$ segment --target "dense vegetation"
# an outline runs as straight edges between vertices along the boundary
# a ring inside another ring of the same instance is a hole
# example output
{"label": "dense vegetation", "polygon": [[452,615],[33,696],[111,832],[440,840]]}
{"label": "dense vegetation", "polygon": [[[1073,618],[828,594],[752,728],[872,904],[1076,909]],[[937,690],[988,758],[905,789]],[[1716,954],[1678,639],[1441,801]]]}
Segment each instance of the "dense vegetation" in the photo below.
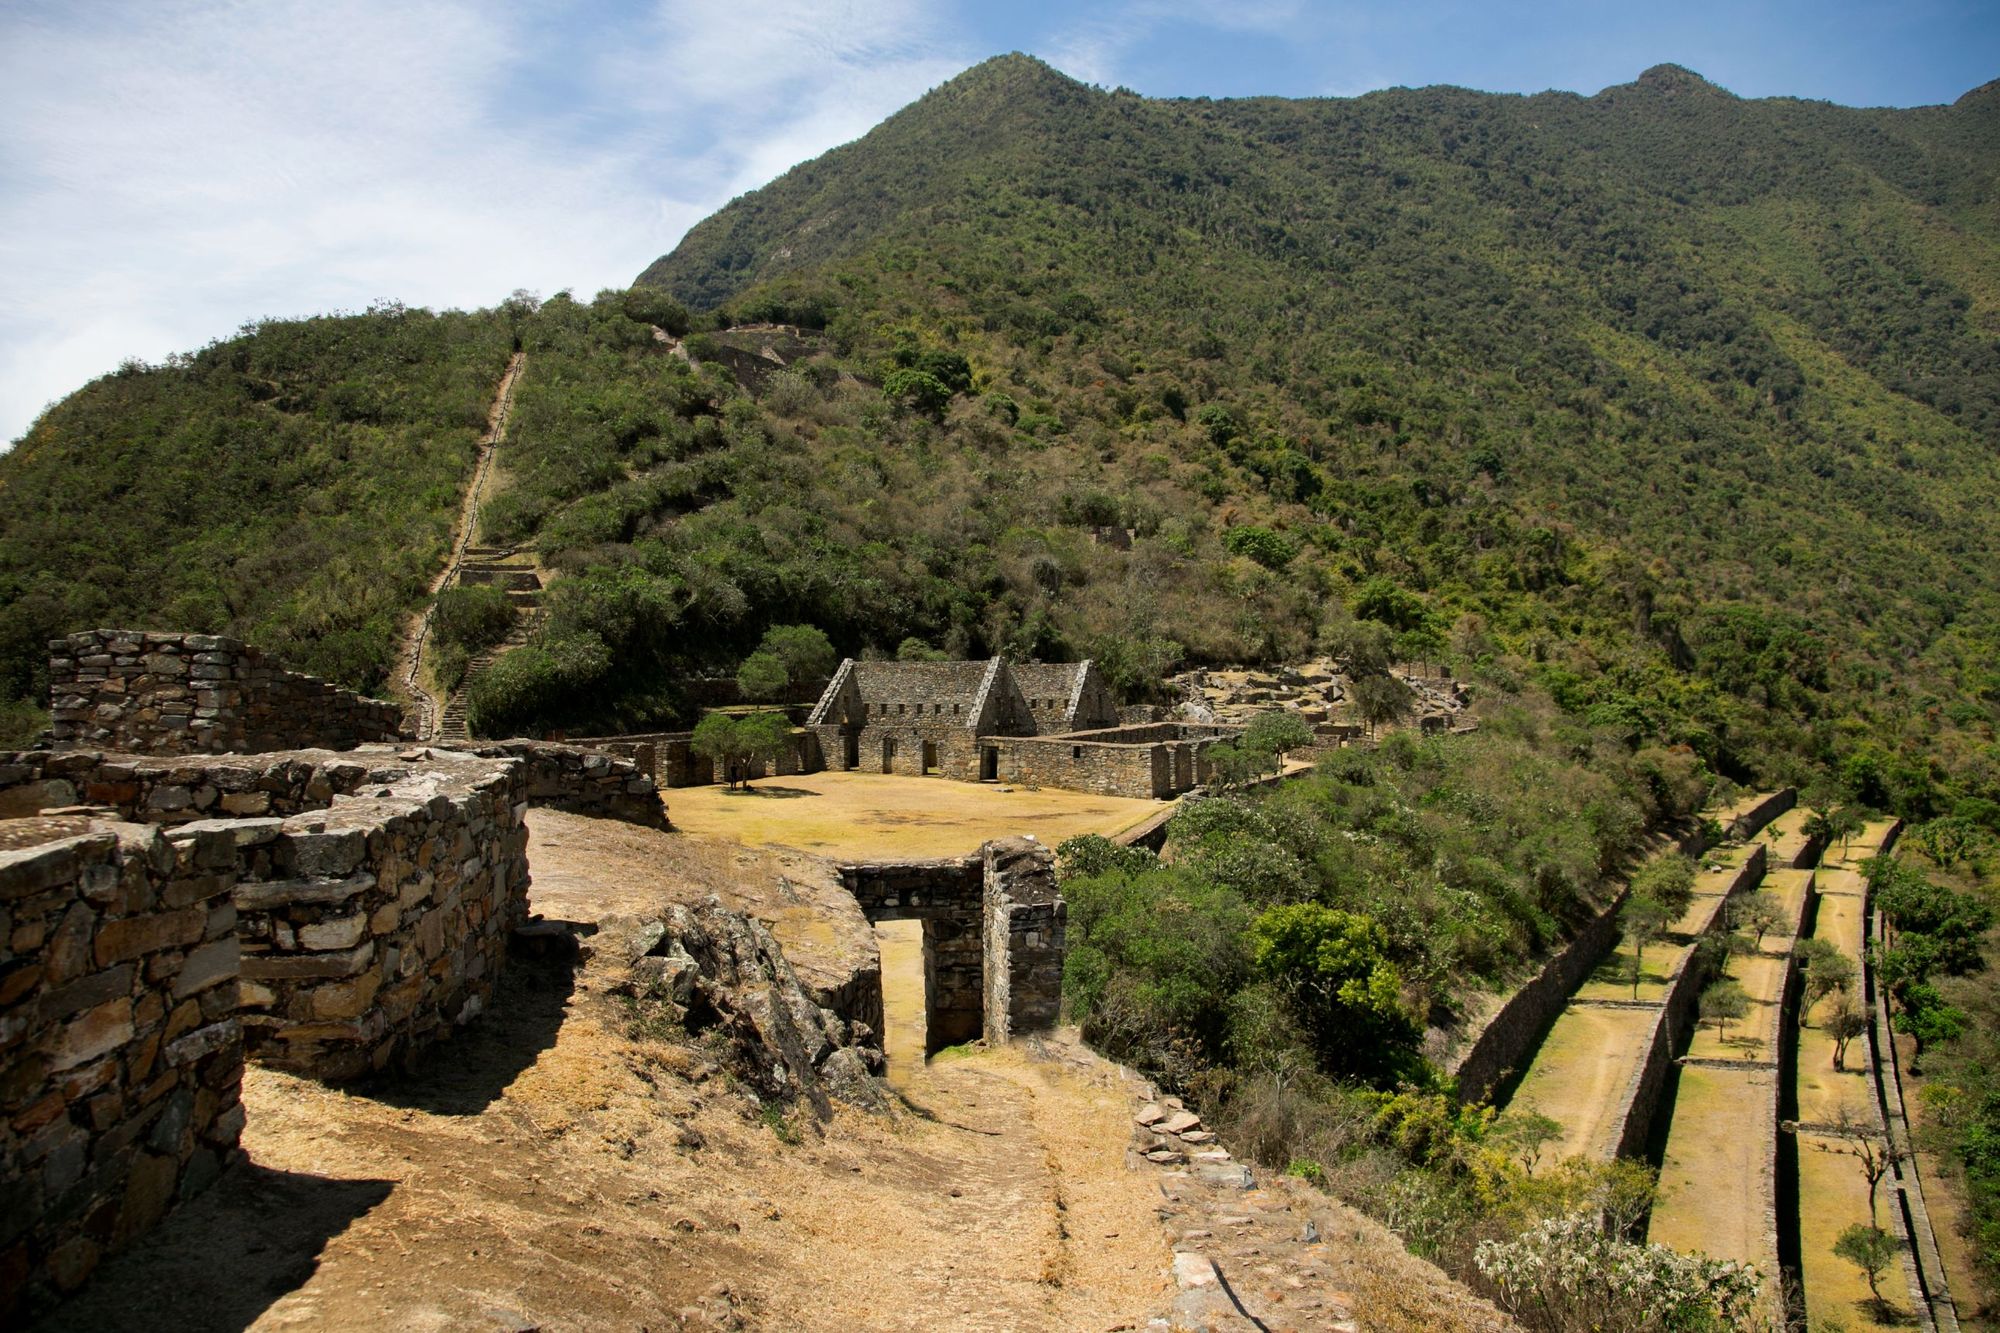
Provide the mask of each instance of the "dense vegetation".
{"label": "dense vegetation", "polygon": [[388,673],[402,619],[421,597],[436,566],[511,338],[504,315],[443,314],[384,305],[365,314],[254,324],[229,339],[156,367],[129,365],[56,404],[0,462],[0,700],[18,733],[38,725],[32,706],[47,702],[47,640],[77,629],[113,625],[231,633],[276,653],[297,668],[370,689]]}

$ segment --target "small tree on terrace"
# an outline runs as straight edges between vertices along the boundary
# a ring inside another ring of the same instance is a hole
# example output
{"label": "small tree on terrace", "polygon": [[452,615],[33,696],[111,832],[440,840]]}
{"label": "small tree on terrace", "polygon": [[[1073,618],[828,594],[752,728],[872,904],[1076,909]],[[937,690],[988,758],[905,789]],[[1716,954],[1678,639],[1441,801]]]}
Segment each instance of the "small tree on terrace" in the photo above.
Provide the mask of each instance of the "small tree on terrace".
{"label": "small tree on terrace", "polygon": [[1288,751],[1310,746],[1314,738],[1312,728],[1296,714],[1288,711],[1275,711],[1260,714],[1249,723],[1240,742],[1245,747],[1269,752],[1282,761]]}
{"label": "small tree on terrace", "polygon": [[1799,1018],[1801,1028],[1808,1027],[1811,1010],[1820,1000],[1851,987],[1855,980],[1856,970],[1852,961],[1827,939],[1812,938],[1800,942],[1798,949],[1804,976]]}
{"label": "small tree on terrace", "polygon": [[1866,1032],[1867,1020],[1850,990],[1842,989],[1836,992],[1834,1005],[1823,1021],[1824,1029],[1834,1042],[1833,1064],[1836,1071],[1845,1071],[1845,1057],[1850,1041]]}
{"label": "small tree on terrace", "polygon": [[1652,896],[1635,890],[1628,896],[1620,914],[1621,927],[1633,950],[1631,973],[1633,999],[1637,998],[1643,971],[1644,953],[1649,944],[1659,939],[1678,915]]}
{"label": "small tree on terrace", "polygon": [[1734,920],[1738,927],[1750,933],[1753,938],[1753,950],[1760,952],[1765,934],[1785,924],[1785,914],[1779,900],[1769,891],[1759,890],[1744,897],[1733,906]]}
{"label": "small tree on terrace", "polygon": [[1395,676],[1386,673],[1357,679],[1353,683],[1356,711],[1373,736],[1380,725],[1397,721],[1408,716],[1413,709],[1414,695],[1409,686]]}
{"label": "small tree on terrace", "polygon": [[1740,984],[1726,979],[1715,982],[1705,988],[1700,997],[1700,1015],[1703,1020],[1716,1022],[1719,1039],[1726,1039],[1726,1029],[1729,1022],[1743,1019],[1749,1013],[1749,997]]}
{"label": "small tree on terrace", "polygon": [[1896,1260],[1899,1248],[1895,1240],[1878,1226],[1857,1224],[1845,1228],[1833,1246],[1833,1254],[1852,1263],[1862,1271],[1878,1309],[1886,1305],[1879,1289],[1880,1277]]}

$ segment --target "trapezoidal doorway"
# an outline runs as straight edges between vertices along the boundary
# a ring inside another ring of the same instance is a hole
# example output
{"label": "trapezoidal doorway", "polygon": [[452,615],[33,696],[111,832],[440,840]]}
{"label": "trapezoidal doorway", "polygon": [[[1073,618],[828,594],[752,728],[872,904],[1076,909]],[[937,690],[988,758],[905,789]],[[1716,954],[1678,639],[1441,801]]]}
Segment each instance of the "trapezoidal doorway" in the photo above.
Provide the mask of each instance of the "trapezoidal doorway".
{"label": "trapezoidal doorway", "polygon": [[923,775],[936,775],[939,770],[938,751],[937,744],[932,741],[923,741],[921,749],[922,769]]}

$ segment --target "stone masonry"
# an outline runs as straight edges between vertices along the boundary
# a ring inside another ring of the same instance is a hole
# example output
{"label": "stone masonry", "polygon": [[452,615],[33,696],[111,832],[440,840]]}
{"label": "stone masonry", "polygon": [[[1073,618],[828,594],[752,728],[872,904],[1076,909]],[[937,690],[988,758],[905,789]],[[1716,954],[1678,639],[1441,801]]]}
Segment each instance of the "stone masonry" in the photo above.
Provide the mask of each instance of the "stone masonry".
{"label": "stone masonry", "polygon": [[527,777],[522,763],[432,752],[419,767],[376,774],[386,785],[336,799],[327,810],[288,818],[219,822],[212,826],[233,836],[244,871],[234,891],[243,946],[242,1016],[248,1053],[261,1063],[328,1080],[349,1079],[405,1062],[479,1013],[491,997],[510,931],[525,919],[527,904]]}
{"label": "stone masonry", "polygon": [[244,1047],[237,1011],[236,852],[228,833],[195,828],[172,832],[76,815],[0,824],[0,848],[32,838],[37,845],[0,850],[0,1201],[0,1324],[24,1317],[81,1284],[103,1257],[150,1227],[169,1207],[210,1185],[233,1155],[245,1120],[239,1099]]}
{"label": "stone masonry", "polygon": [[315,678],[281,670],[243,642],[220,636],[100,628],[51,641],[52,744],[57,748],[113,748],[153,754],[240,753],[311,747],[344,749],[369,741],[395,741],[402,735],[401,710],[395,705],[362,697]]}
{"label": "stone masonry", "polygon": [[924,922],[925,995],[928,1053],[981,1037],[998,1044],[1017,1034],[1053,1029],[1059,1014],[1067,911],[1056,885],[1053,852],[1029,838],[992,841],[971,857],[923,861],[854,864],[838,867],[842,880],[871,922],[914,919]]}

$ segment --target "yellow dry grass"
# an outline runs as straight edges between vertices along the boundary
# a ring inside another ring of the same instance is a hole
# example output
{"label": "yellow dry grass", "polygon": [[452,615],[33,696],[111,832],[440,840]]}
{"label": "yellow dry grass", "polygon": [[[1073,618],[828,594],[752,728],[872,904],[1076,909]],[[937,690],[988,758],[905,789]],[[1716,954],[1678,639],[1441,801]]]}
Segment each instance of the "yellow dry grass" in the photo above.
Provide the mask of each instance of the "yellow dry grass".
{"label": "yellow dry grass", "polygon": [[1775,1275],[1775,1186],[1769,1153],[1774,1069],[1757,1067],[1729,1070],[1685,1065],[1673,1101],[1673,1119],[1660,1175],[1661,1200],[1653,1210],[1648,1239],[1683,1251],[1703,1251],[1715,1257],[1753,1263],[1768,1277]]}
{"label": "yellow dry grass", "polygon": [[1552,1155],[1609,1156],[1613,1122],[1657,1017],[1656,1010],[1572,1006],[1557,1020],[1511,1099],[1511,1107],[1545,1114],[1562,1126],[1563,1136]]}
{"label": "yellow dry grass", "polygon": [[1770,1049],[1769,1039],[1775,1006],[1780,1002],[1786,967],[1786,960],[1759,955],[1730,959],[1729,978],[1741,985],[1751,1002],[1746,1017],[1731,1021],[1722,1029],[1709,1022],[1698,1022],[1685,1054],[1688,1058],[1775,1061],[1776,1053]]}
{"label": "yellow dry grass", "polygon": [[[1904,1317],[1879,1322],[1866,1281],[1858,1267],[1832,1253],[1840,1233],[1850,1225],[1869,1221],[1868,1183],[1843,1140],[1801,1133],[1798,1144],[1802,1276],[1809,1328],[1845,1326],[1851,1333],[1906,1328],[1913,1324],[1906,1281],[1900,1266],[1893,1266],[1880,1278],[1882,1292]],[[1887,1199],[1878,1200],[1886,1221]]]}
{"label": "yellow dry grass", "polygon": [[990,839],[1030,834],[1051,846],[1081,833],[1117,834],[1156,814],[1164,803],[1050,789],[1034,790],[929,778],[846,772],[826,772],[758,780],[745,792],[730,792],[720,786],[676,788],[667,795],[670,817],[679,829],[751,845],[781,845],[832,857],[942,857],[968,854]]}

